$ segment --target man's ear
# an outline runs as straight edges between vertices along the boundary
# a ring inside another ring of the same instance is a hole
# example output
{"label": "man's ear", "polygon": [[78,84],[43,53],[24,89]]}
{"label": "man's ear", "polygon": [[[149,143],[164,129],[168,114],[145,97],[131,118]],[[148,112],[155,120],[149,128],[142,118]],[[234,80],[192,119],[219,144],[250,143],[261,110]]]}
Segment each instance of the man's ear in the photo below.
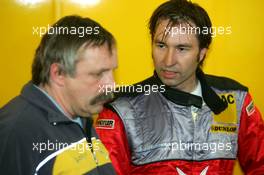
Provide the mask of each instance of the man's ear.
{"label": "man's ear", "polygon": [[65,78],[65,74],[62,70],[61,65],[57,63],[52,63],[50,67],[50,81],[51,81],[56,84],[60,86],[63,86],[64,84]]}
{"label": "man's ear", "polygon": [[204,60],[205,57],[208,50],[207,48],[203,48],[200,50],[199,57],[199,63]]}

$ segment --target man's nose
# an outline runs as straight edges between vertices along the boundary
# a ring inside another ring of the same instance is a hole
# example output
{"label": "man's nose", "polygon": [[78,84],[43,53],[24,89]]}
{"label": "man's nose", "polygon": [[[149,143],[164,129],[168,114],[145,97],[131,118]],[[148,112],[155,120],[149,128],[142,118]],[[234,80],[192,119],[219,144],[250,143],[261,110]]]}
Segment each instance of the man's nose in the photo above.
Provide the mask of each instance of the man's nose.
{"label": "man's nose", "polygon": [[168,49],[167,53],[166,53],[163,61],[165,66],[168,67],[170,67],[176,64],[176,60],[175,56],[174,51],[173,49]]}

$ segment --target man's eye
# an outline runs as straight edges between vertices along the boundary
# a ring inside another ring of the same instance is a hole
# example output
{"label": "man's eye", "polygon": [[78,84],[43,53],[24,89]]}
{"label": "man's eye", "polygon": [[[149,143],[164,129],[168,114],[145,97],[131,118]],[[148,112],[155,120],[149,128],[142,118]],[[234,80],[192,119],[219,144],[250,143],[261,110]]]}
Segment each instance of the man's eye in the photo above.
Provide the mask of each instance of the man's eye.
{"label": "man's eye", "polygon": [[165,44],[159,43],[157,43],[157,47],[162,48],[166,47],[165,46]]}
{"label": "man's eye", "polygon": [[184,47],[180,47],[179,46],[178,51],[183,52],[183,51],[187,51],[188,49]]}
{"label": "man's eye", "polygon": [[101,77],[103,74],[103,72],[98,72],[100,73],[94,73],[94,76],[97,77]]}

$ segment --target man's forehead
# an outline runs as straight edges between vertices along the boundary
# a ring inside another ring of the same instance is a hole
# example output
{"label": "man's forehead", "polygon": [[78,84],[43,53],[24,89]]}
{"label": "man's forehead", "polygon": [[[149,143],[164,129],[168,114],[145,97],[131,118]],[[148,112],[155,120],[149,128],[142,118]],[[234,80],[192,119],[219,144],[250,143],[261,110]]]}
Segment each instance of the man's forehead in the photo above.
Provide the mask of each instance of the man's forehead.
{"label": "man's forehead", "polygon": [[115,54],[115,47],[113,47],[110,49],[108,45],[105,42],[105,44],[97,46],[97,45],[90,44],[85,46],[86,47],[83,47],[79,49],[79,53],[81,57],[86,57],[90,58],[89,57],[93,58],[94,57],[107,58],[113,57]]}
{"label": "man's forehead", "polygon": [[157,32],[167,31],[167,30],[171,29],[175,28],[173,29],[178,29],[179,31],[179,29],[183,30],[188,29],[195,29],[197,28],[195,24],[193,22],[189,21],[179,21],[177,22],[173,21],[166,19],[168,20],[160,20],[157,25],[155,34],[157,34]]}
{"label": "man's forehead", "polygon": [[81,50],[83,51],[79,52],[79,58],[77,64],[84,64],[88,66],[92,66],[93,68],[100,67],[115,63],[117,58],[116,53],[116,49],[113,47],[110,51],[107,45],[103,45],[99,46],[89,46]]}
{"label": "man's forehead", "polygon": [[174,38],[172,39],[178,40],[184,42],[188,42],[196,40],[198,41],[195,31],[192,30],[195,30],[195,25],[191,23],[182,21],[181,23],[172,23],[171,21],[167,20],[163,20],[161,21],[160,21],[157,27],[154,37],[154,41],[163,41]]}

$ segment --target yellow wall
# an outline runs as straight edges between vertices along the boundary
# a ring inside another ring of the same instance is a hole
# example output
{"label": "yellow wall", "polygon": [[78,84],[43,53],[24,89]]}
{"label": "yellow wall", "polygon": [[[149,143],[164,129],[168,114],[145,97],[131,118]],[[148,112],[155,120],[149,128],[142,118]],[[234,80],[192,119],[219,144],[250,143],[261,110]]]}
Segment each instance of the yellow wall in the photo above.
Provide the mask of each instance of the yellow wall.
{"label": "yellow wall", "polygon": [[[152,12],[164,0],[101,0],[101,3],[94,7],[75,5],[69,0],[62,1],[58,0],[47,0],[35,5],[23,5],[18,3],[18,0],[0,0],[0,17],[1,21],[0,34],[1,41],[0,46],[0,107],[12,98],[18,94],[21,88],[31,77],[30,72],[31,64],[34,52],[40,40],[39,36],[33,35],[33,27],[42,26],[46,26],[53,23],[61,16],[72,14],[77,14],[90,17],[99,22],[113,33],[117,39],[119,52],[119,67],[115,74],[117,82],[127,84],[139,81],[151,75],[153,71],[152,65],[150,45],[150,39],[147,28],[147,22]],[[264,73],[261,49],[264,45],[264,37],[263,26],[264,28],[263,11],[264,1],[258,0],[247,1],[235,0],[223,0],[219,1],[213,0],[195,0],[199,3],[206,9],[211,17],[214,26],[222,26],[226,27],[231,26],[232,34],[215,37],[204,68],[207,73],[228,76],[235,79],[248,86],[260,110],[264,113],[264,99],[261,92],[261,87],[263,83],[263,78]],[[235,174],[240,175],[240,170],[236,167]]]}

